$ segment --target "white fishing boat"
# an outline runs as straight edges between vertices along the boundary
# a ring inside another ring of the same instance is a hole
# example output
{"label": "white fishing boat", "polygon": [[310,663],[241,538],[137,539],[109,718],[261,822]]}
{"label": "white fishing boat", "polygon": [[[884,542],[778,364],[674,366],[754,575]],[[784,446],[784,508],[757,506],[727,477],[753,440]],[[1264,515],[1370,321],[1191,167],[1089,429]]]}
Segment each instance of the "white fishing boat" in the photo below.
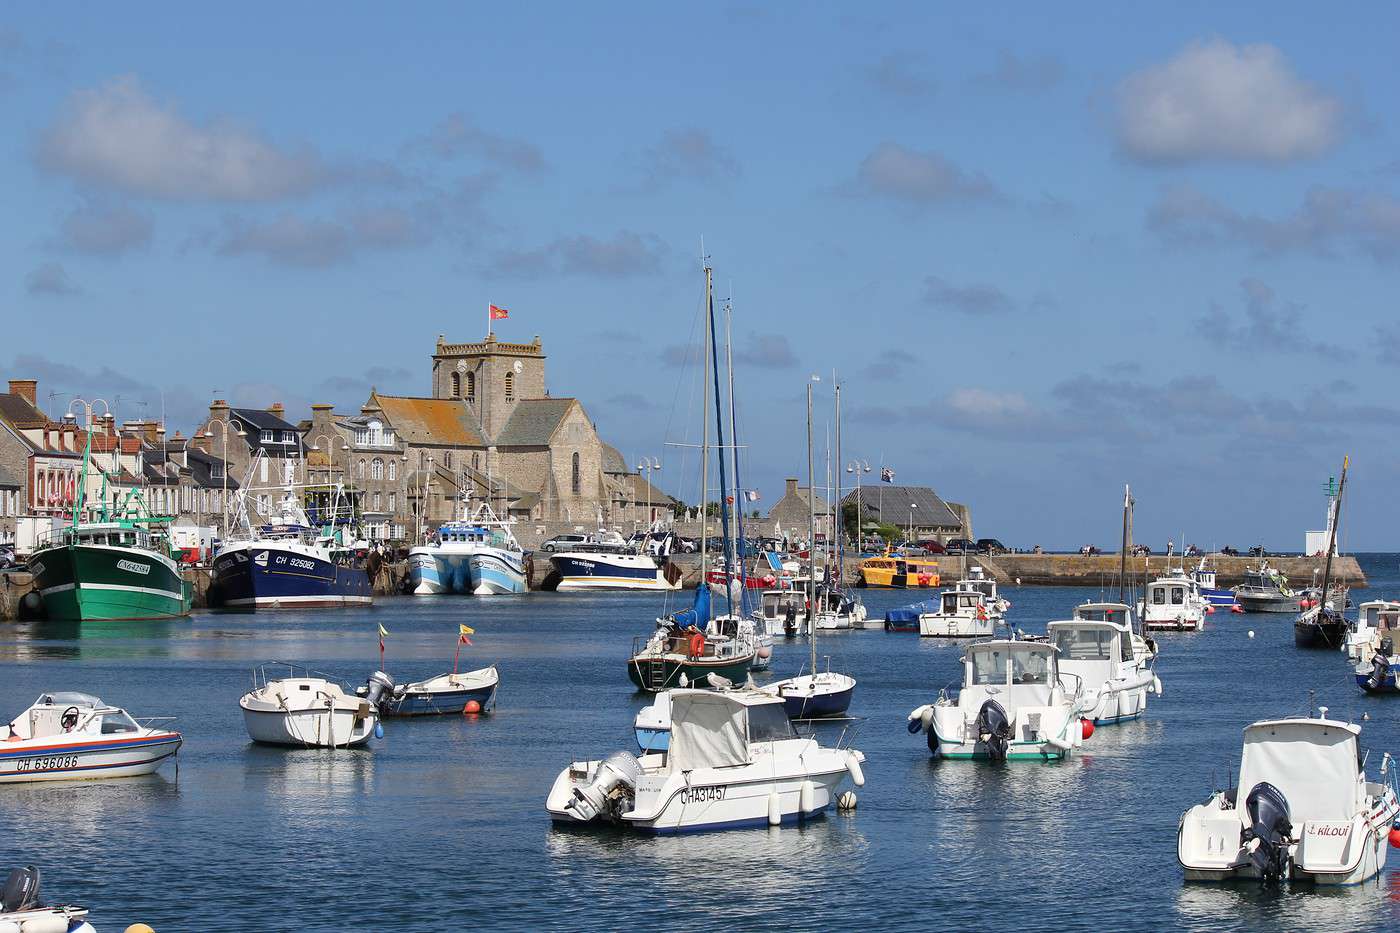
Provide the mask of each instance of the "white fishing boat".
{"label": "white fishing boat", "polygon": [[[377,733],[382,734],[377,707],[371,699],[359,696],[323,675],[295,665],[270,662],[254,671],[254,688],[240,698],[247,732],[255,742],[298,747],[353,747],[365,744]],[[289,676],[279,679],[268,679],[268,667],[286,668]]]}
{"label": "white fishing boat", "polygon": [[759,606],[754,613],[755,619],[762,623],[768,635],[793,637],[797,636],[806,626],[806,604],[807,598],[805,590],[791,587],[766,590],[761,592]]}
{"label": "white fishing boat", "polygon": [[87,908],[75,905],[43,905],[40,900],[40,872],[36,867],[31,866],[11,871],[0,893],[0,933],[96,933],[87,919],[89,912]]}
{"label": "white fishing boat", "polygon": [[1399,812],[1390,753],[1383,755],[1378,782],[1369,781],[1363,769],[1359,725],[1328,719],[1326,707],[1319,707],[1318,716],[1259,721],[1245,728],[1238,783],[1186,811],[1179,822],[1177,854],[1188,881],[1225,881],[1256,878],[1275,884],[1284,880],[1329,885],[1357,884],[1373,877],[1384,868],[1386,846]]}
{"label": "white fishing boat", "polygon": [[472,515],[463,514],[461,520],[444,523],[438,530],[436,540],[429,544],[415,547],[409,551],[410,589],[415,595],[450,594],[501,595],[525,593],[527,585],[523,553],[511,530],[511,522],[498,519],[487,503],[482,503]]}
{"label": "white fishing boat", "polygon": [[936,702],[918,707],[909,714],[907,726],[911,733],[925,731],[930,752],[950,759],[1050,760],[1066,758],[1093,732],[1092,721],[1084,717],[1082,690],[1066,690],[1059,672],[1055,647],[1045,642],[994,640],[969,645],[964,656],[964,684],[955,697],[942,693]]}
{"label": "white fishing boat", "polygon": [[918,613],[919,634],[923,637],[952,638],[986,638],[992,636],[1002,617],[988,602],[987,597],[978,590],[947,589],[940,592],[936,611]]}
{"label": "white fishing boat", "polygon": [[1121,602],[1086,602],[1075,607],[1072,615],[1075,620],[1106,621],[1121,627],[1125,626],[1131,634],[1134,658],[1140,666],[1153,662],[1158,653],[1158,646],[1154,639],[1140,633],[1135,625],[1132,606]]}
{"label": "white fishing boat", "polygon": [[1134,634],[1124,615],[1095,620],[1081,617],[1047,623],[1047,639],[1056,650],[1056,662],[1062,686],[1068,691],[1082,691],[1081,707],[1084,718],[1097,726],[1137,719],[1146,710],[1149,693],[1161,694],[1161,684],[1153,669],[1154,655],[1142,660],[1134,650]]}
{"label": "white fishing boat", "polygon": [[644,553],[622,546],[620,536],[617,543],[600,541],[582,544],[567,551],[550,553],[550,561],[558,578],[556,587],[557,591],[592,590],[673,590],[681,587],[681,572],[668,558],[669,548],[660,554]]}
{"label": "white fishing boat", "polygon": [[1206,615],[1211,611],[1209,603],[1201,593],[1199,584],[1180,568],[1146,584],[1144,596],[1139,608],[1144,628],[1150,630],[1165,630],[1198,631],[1204,628]]}
{"label": "white fishing boat", "polygon": [[842,630],[864,628],[868,615],[866,608],[855,595],[846,591],[822,587],[818,590],[812,625],[821,630]]}
{"label": "white fishing boat", "polygon": [[555,822],[566,825],[612,823],[651,833],[715,830],[778,824],[820,816],[834,802],[836,791],[848,775],[857,786],[863,786],[863,755],[855,749],[822,747],[815,738],[797,738],[779,699],[755,690],[723,691],[673,690],[670,696],[672,725],[668,751],[636,756],[620,751],[603,760],[574,761],[556,777],[546,799],[546,810]]}
{"label": "white fishing boat", "polygon": [[9,722],[0,738],[0,784],[123,777],[150,774],[178,752],[183,740],[181,734],[149,724],[171,721],[167,718],[136,721],[125,710],[107,704],[95,696],[74,692],[54,692],[41,695],[29,708]]}
{"label": "white fishing boat", "polygon": [[1357,618],[1346,635],[1342,649],[1353,663],[1369,659],[1379,647],[1380,634],[1382,630],[1393,639],[1400,633],[1400,601],[1384,600],[1365,601],[1359,605]]}

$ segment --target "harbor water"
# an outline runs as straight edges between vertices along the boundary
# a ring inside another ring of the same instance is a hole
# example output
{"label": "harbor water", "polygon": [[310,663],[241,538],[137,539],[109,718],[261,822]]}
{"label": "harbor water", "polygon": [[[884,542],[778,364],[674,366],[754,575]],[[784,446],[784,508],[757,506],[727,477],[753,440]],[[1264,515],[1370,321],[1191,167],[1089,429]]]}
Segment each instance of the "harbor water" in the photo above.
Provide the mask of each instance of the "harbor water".
{"label": "harbor water", "polygon": [[[960,645],[875,630],[821,634],[817,653],[858,679],[852,723],[821,727],[830,742],[850,728],[867,759],[858,809],[798,826],[658,838],[552,829],[542,806],[553,777],[573,758],[634,749],[632,718],[648,698],[634,693],[624,667],[634,636],[648,634],[666,598],[658,594],[531,593],[520,597],[383,598],[373,609],[228,615],[204,613],[169,623],[11,623],[0,626],[0,716],[15,716],[43,691],[88,691],[139,716],[174,715],[186,741],[177,763],[149,778],[0,787],[0,866],[38,865],[48,900],[84,903],[103,932],[142,921],[161,931],[826,928],[999,930],[1027,923],[1062,930],[1364,929],[1400,921],[1400,853],[1376,881],[1346,889],[1263,891],[1256,885],[1185,885],[1175,855],[1177,821],[1184,810],[1228,782],[1238,767],[1242,728],[1255,719],[1307,712],[1310,692],[1338,718],[1361,719],[1373,777],[1385,750],[1400,752],[1399,698],[1368,698],[1356,688],[1342,653],[1295,650],[1291,615],[1211,615],[1204,633],[1159,635],[1163,690],[1140,722],[1098,728],[1072,761],[1000,765],[931,760],[923,737],[905,731],[906,714],[960,679]],[[476,628],[463,668],[498,663],[502,682],[494,714],[389,721],[373,750],[288,750],[251,745],[237,704],[255,664],[273,658],[307,663],[358,684],[379,665],[377,625],[386,628],[386,667],[400,683],[449,670],[459,622]],[[1012,622],[1033,633],[1100,590],[1058,587],[1006,587]],[[1400,555],[1361,556],[1370,584],[1355,600],[1400,595]],[[797,673],[809,657],[805,640],[778,641],[770,679]],[[912,592],[863,591],[872,617],[920,597]]]}

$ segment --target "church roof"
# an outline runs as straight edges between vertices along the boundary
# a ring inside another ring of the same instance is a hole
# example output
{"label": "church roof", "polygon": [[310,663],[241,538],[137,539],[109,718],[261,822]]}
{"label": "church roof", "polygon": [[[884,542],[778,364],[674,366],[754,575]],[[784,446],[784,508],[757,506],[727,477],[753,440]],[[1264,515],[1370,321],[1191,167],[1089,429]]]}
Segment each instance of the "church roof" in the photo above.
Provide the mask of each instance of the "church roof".
{"label": "church roof", "polygon": [[606,443],[602,443],[602,471],[611,474],[627,474],[632,472],[623,456],[618,449]]}
{"label": "church roof", "polygon": [[388,396],[376,394],[371,399],[402,440],[411,444],[480,447],[486,446],[478,423],[465,402],[460,399],[440,399]]}
{"label": "church roof", "polygon": [[520,399],[515,405],[510,418],[494,442],[499,446],[548,446],[557,428],[572,406],[578,404],[575,398],[542,398],[538,399]]}

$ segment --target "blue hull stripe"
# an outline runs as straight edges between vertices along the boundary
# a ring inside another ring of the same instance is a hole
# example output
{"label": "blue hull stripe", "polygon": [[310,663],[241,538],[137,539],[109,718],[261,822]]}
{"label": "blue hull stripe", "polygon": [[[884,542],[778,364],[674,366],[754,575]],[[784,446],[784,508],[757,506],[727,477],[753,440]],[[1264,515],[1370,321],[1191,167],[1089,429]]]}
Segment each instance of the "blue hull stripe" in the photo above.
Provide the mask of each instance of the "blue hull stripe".
{"label": "blue hull stripe", "polygon": [[[348,601],[364,602],[372,599],[372,588],[365,570],[341,565],[306,555],[284,552],[273,546],[251,548],[220,556],[215,562],[213,579],[227,608],[248,609],[257,604],[296,599],[288,605],[302,606],[321,601],[331,605]],[[294,572],[284,569],[292,565],[276,563],[279,556],[312,562],[313,568]],[[263,567],[253,558],[265,552],[269,557]]]}
{"label": "blue hull stripe", "polygon": [[4,750],[0,752],[0,759],[53,756],[92,752],[112,752],[182,741],[177,737],[172,736],[152,737],[117,743],[62,746],[48,746],[41,750],[35,749]]}

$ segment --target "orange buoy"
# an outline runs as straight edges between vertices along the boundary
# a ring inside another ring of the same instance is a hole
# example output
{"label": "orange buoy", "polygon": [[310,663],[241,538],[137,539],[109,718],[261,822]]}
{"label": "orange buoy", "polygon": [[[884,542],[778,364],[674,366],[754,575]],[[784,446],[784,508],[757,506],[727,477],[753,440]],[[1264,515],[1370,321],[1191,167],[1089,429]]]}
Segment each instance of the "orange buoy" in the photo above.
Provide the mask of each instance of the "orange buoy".
{"label": "orange buoy", "polygon": [[1082,738],[1086,740],[1092,736],[1095,730],[1092,720],[1088,719],[1081,719],[1082,731]]}
{"label": "orange buoy", "polygon": [[690,637],[689,642],[689,653],[691,657],[695,658],[702,657],[705,644],[705,638],[703,634],[697,633]]}
{"label": "orange buoy", "polygon": [[1389,833],[1389,842],[1392,847],[1400,848],[1400,827],[1392,827]]}
{"label": "orange buoy", "polygon": [[481,704],[476,699],[471,699],[466,702],[462,711],[463,715],[473,715],[481,712]]}

